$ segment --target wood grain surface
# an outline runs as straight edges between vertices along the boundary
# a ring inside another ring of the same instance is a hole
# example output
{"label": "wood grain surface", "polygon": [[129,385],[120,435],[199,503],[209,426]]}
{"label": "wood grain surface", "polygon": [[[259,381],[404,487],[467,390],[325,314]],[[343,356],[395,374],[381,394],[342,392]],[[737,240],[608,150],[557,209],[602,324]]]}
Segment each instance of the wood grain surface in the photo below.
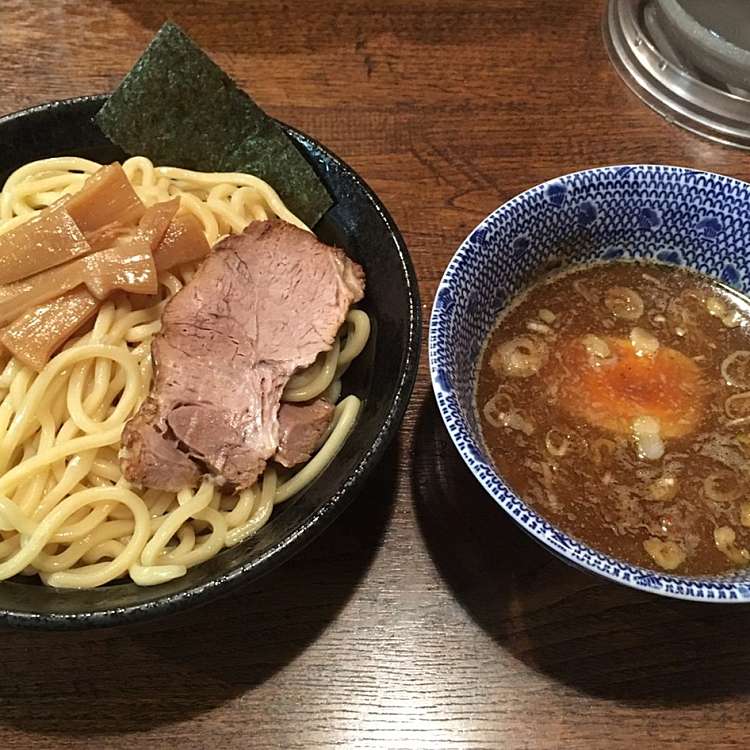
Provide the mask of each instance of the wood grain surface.
{"label": "wood grain surface", "polygon": [[[689,605],[606,584],[564,566],[523,535],[479,488],[453,449],[437,414],[423,358],[420,378],[398,441],[357,502],[322,538],[275,574],[207,608],[132,630],[70,635],[14,632],[0,634],[0,749],[37,748],[489,748],[746,748],[750,702],[750,608]],[[381,196],[404,233],[419,275],[426,319],[441,271],[468,230],[503,201],[531,185],[571,170],[612,163],[649,162],[688,165],[749,179],[750,163],[745,153],[711,144],[667,124],[628,92],[608,63],[599,32],[603,4],[578,0],[393,0],[289,2],[73,0],[43,1],[4,0],[0,3],[1,113],[52,99],[111,90],[165,18],[175,19],[271,113],[317,137],[354,166]]]}

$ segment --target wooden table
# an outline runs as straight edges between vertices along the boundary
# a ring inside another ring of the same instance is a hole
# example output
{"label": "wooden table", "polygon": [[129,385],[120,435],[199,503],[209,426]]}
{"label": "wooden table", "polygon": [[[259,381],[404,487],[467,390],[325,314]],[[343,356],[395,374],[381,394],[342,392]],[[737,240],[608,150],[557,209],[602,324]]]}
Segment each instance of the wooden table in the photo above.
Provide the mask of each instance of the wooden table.
{"label": "wooden table", "polygon": [[[747,747],[750,608],[688,605],[603,583],[564,566],[523,535],[478,487],[451,446],[431,396],[425,360],[399,440],[357,502],[322,538],[282,569],[230,598],[184,616],[130,630],[78,634],[4,633],[0,642],[0,748],[146,747],[159,748],[527,748]],[[610,163],[653,162],[690,165],[750,179],[750,162],[742,152],[718,147],[669,125],[628,92],[608,63],[600,37],[601,4],[576,0],[372,0],[303,2],[57,1],[4,0],[0,6],[3,70],[0,111],[113,88],[166,17],[176,20],[271,113],[318,137],[362,173],[390,209],[407,239],[420,279],[426,321],[439,276],[460,240],[488,211],[528,186],[571,170]]]}

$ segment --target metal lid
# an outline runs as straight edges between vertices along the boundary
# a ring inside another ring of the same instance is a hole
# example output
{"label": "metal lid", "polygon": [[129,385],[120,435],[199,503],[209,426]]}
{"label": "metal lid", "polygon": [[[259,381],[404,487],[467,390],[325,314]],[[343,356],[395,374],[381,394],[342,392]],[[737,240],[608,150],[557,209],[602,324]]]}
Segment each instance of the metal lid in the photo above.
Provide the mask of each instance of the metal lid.
{"label": "metal lid", "polygon": [[[738,73],[747,73],[742,60],[749,52],[718,36],[715,29],[705,27],[688,13],[684,5],[676,0],[609,0],[603,20],[603,35],[610,59],[623,80],[645,102],[669,121],[714,141],[750,149],[750,92],[736,87],[732,66],[736,60]],[[713,64],[707,71],[703,64],[710,56]],[[713,76],[726,70],[723,82]],[[707,45],[718,54],[706,54]]]}

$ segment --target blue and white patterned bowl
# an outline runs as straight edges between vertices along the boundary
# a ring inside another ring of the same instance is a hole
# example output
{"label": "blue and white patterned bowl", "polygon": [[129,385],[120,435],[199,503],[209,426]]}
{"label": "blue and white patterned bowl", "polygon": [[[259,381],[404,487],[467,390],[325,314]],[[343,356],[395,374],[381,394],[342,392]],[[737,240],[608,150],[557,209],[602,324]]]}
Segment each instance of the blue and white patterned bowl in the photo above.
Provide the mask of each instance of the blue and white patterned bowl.
{"label": "blue and white patterned bowl", "polygon": [[430,320],[429,356],[432,381],[439,409],[458,451],[485,489],[526,532],[567,562],[614,581],[657,594],[692,600],[731,602],[750,601],[750,570],[719,577],[683,577],[630,565],[599,552],[558,530],[520,500],[497,474],[484,447],[474,407],[473,392],[480,349],[500,311],[520,291],[550,268],[599,259],[648,258],[684,265],[718,278],[745,293],[750,292],[750,184],[711,173],[669,166],[637,165],[592,169],[567,175],[531,188],[498,208],[467,237],[449,264],[439,285]]}

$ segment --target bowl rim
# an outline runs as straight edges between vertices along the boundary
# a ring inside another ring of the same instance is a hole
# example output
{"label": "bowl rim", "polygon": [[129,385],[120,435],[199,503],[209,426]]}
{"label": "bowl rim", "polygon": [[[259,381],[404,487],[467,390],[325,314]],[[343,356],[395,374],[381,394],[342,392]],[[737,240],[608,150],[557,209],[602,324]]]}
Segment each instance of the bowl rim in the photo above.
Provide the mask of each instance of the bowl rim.
{"label": "bowl rim", "polygon": [[[453,276],[459,264],[470,261],[472,239],[504,212],[563,180],[579,176],[587,177],[603,173],[615,174],[637,169],[653,175],[676,173],[707,176],[712,180],[740,186],[750,196],[750,183],[719,173],[682,166],[651,163],[624,163],[582,169],[559,175],[527,188],[501,204],[471,229],[460,244],[443,272],[434,297],[429,322],[428,357],[431,383],[442,420],[459,455],[485,491],[521,529],[549,552],[574,568],[641,591],[671,598],[704,603],[737,604],[750,602],[750,583],[709,576],[680,576],[636,566],[602,552],[560,530],[538,513],[510,488],[492,462],[478,464],[468,446],[477,443],[460,409],[457,417],[449,408],[448,398],[439,397],[445,390],[438,381],[442,358],[439,349],[450,345],[440,323],[444,317],[439,302],[441,294],[454,287]],[[578,557],[568,544],[553,546],[551,538],[552,534],[584,549],[590,558],[607,563],[600,568]],[[516,515],[510,507],[513,500],[524,509],[526,517],[536,519],[537,523],[531,524]],[[628,576],[612,573],[612,569],[628,571]],[[450,387],[449,397],[454,393]]]}
{"label": "bowl rim", "polygon": [[[0,623],[15,628],[50,630],[76,630],[123,626],[161,617],[211,602],[244,584],[261,577],[285,562],[324,531],[350,504],[397,434],[409,403],[418,374],[422,337],[422,317],[419,287],[412,259],[402,235],[390,213],[364,179],[346,162],[316,139],[279,120],[275,120],[293,140],[309,150],[314,149],[336,164],[361,191],[378,215],[394,243],[401,270],[399,277],[404,285],[408,301],[408,319],[404,321],[406,341],[392,402],[372,442],[359,461],[341,482],[336,492],[323,500],[318,508],[296,528],[262,553],[221,574],[183,590],[130,605],[109,608],[105,607],[75,612],[37,612],[19,609],[0,609]],[[0,116],[0,128],[9,122],[53,110],[63,113],[81,107],[89,107],[105,101],[109,93],[78,96],[39,103]]]}

